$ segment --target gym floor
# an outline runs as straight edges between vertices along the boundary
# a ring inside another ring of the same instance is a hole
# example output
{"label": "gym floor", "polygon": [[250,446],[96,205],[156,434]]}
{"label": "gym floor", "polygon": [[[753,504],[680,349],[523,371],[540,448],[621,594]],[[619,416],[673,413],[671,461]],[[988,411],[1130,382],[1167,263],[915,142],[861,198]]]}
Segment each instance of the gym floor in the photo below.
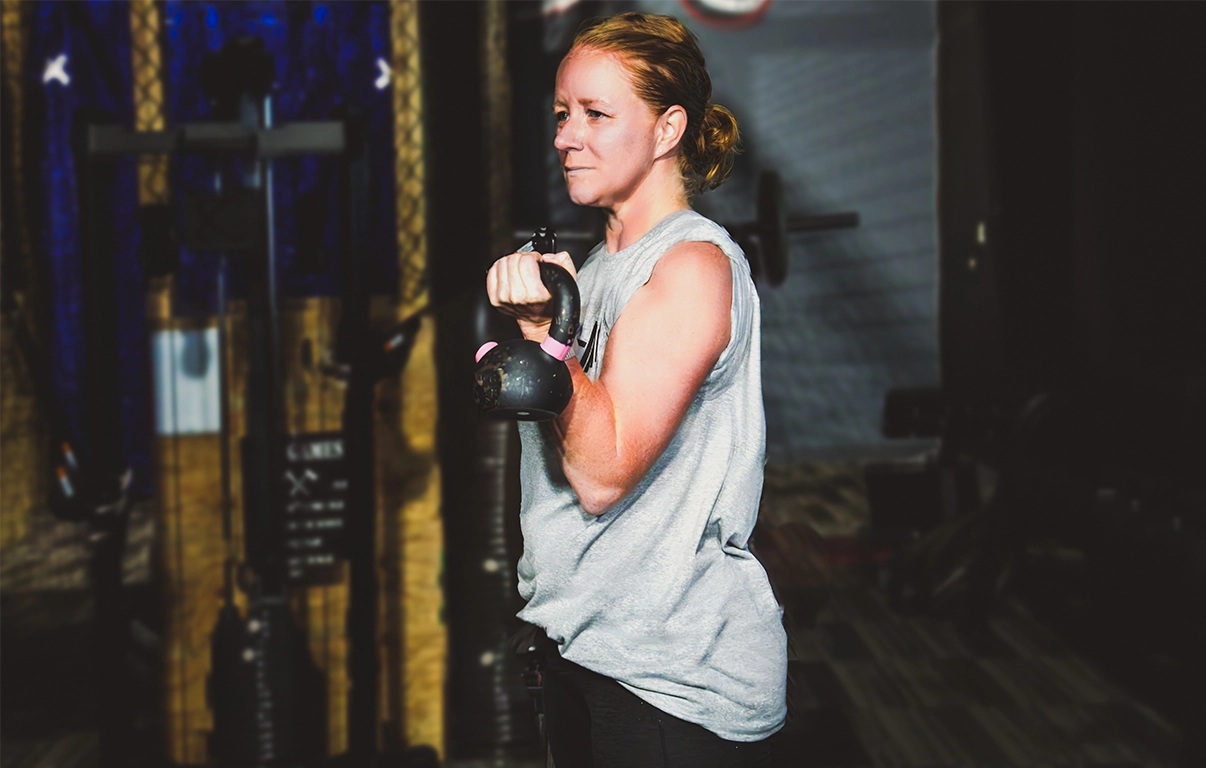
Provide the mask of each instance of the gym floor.
{"label": "gym floor", "polygon": [[[1053,617],[1055,603],[1072,597],[1073,589],[1063,589],[1060,561],[1075,561],[1074,554],[1053,548],[1029,553],[1011,587],[985,624],[972,628],[950,619],[900,615],[890,609],[883,590],[890,554],[859,543],[857,533],[867,522],[866,498],[858,465],[817,464],[769,469],[758,551],[779,591],[789,635],[789,722],[783,738],[784,765],[854,767],[991,766],[1181,766],[1184,744],[1174,723],[1175,709],[1165,698],[1124,687],[1142,661],[1128,658],[1124,665],[1095,663],[1102,647],[1077,637]],[[1170,704],[1161,713],[1155,704]]]}
{"label": "gym floor", "polygon": [[[1066,553],[1037,551],[986,624],[973,631],[943,618],[900,615],[889,609],[882,586],[890,553],[861,544],[858,534],[869,517],[858,463],[770,466],[756,546],[784,606],[789,635],[789,723],[779,737],[785,766],[849,768],[968,766],[1177,766],[1186,764],[1176,698],[1162,681],[1181,679],[1185,671],[1162,654],[1108,654],[1092,639],[1100,634],[1084,621],[1067,622],[1070,591],[1062,588],[1060,562],[1076,559]],[[90,728],[86,628],[90,607],[84,582],[85,543],[78,526],[53,522],[41,514],[36,528],[22,544],[5,553],[0,571],[0,621],[5,629],[0,666],[5,691],[0,703],[0,768],[70,768],[96,765],[96,734]],[[127,568],[135,599],[151,599],[146,585],[152,532],[146,508],[133,518]],[[529,761],[450,761],[454,768],[529,766]],[[147,701],[153,704],[153,681],[147,680]],[[154,755],[153,740],[148,737],[146,755]]]}

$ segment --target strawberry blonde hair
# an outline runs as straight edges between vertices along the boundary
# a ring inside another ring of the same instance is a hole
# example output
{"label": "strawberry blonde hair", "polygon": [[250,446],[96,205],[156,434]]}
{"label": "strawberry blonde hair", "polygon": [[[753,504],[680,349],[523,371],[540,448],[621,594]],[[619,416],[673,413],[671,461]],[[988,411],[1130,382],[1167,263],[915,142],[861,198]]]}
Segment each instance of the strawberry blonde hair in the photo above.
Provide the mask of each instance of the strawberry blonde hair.
{"label": "strawberry blonde hair", "polygon": [[712,85],[696,36],[676,19],[670,16],[630,12],[608,17],[589,19],[580,28],[566,57],[581,49],[617,54],[631,77],[636,94],[658,116],[674,105],[683,107],[687,116],[687,128],[679,146],[678,165],[689,200],[705,190],[716,188],[729,177],[740,139],[736,118],[727,108],[711,102]]}

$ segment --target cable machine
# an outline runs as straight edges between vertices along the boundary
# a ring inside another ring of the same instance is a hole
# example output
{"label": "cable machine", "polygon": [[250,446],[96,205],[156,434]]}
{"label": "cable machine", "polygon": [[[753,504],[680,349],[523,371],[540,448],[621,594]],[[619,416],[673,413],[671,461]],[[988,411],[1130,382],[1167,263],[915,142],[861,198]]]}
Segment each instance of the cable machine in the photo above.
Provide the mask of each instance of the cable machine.
{"label": "cable machine", "polygon": [[[417,316],[382,334],[371,330],[363,258],[369,252],[367,218],[368,165],[361,118],[352,109],[339,121],[273,124],[271,88],[275,70],[273,60],[258,37],[234,40],[204,61],[199,76],[218,122],[187,124],[159,132],[136,132],[115,125],[86,124],[84,150],[91,166],[118,154],[201,153],[214,157],[213,191],[186,199],[181,240],[191,250],[218,252],[219,360],[227,361],[228,274],[232,267],[245,270],[248,367],[245,396],[247,429],[240,445],[245,538],[244,567],[235,567],[233,552],[224,569],[223,601],[212,637],[212,666],[207,688],[214,719],[209,752],[223,766],[327,765],[325,684],[289,608],[292,587],[327,582],[338,559],[349,559],[350,601],[347,622],[349,690],[347,753],[333,760],[362,767],[386,762],[378,746],[377,583],[375,569],[375,498],[372,407],[375,384],[405,367],[419,322]],[[273,159],[298,155],[335,155],[341,160],[342,241],[341,286],[343,307],[333,365],[327,373],[347,380],[342,431],[285,436],[273,211]],[[223,530],[229,542],[232,505],[229,406],[223,370],[221,407]],[[405,763],[433,758],[428,747],[397,756]],[[236,583],[249,597],[245,616],[234,601]]]}

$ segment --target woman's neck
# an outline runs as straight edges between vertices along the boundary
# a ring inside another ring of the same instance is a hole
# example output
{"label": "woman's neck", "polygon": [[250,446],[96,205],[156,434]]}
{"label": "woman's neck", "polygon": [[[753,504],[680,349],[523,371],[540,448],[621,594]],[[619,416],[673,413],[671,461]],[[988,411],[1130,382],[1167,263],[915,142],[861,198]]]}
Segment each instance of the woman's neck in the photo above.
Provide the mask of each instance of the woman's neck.
{"label": "woman's neck", "polygon": [[660,180],[660,184],[651,178],[626,200],[608,210],[605,240],[608,252],[615,253],[628,247],[645,235],[661,220],[672,213],[690,208],[681,180],[676,176],[671,179]]}

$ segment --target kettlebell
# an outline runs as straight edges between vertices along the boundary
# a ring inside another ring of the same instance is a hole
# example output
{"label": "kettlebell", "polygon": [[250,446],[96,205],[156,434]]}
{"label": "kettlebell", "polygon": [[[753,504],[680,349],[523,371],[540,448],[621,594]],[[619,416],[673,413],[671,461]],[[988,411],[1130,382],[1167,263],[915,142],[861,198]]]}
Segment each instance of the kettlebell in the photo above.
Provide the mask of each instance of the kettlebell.
{"label": "kettlebell", "polygon": [[[548,335],[541,344],[522,338],[501,342],[489,341],[477,350],[473,399],[482,414],[491,418],[527,421],[544,421],[557,417],[568,403],[573,393],[573,386],[565,359],[569,357],[578,328],[580,311],[580,296],[576,282],[564,268],[549,262],[539,264],[542,282],[552,296],[552,319]],[[533,235],[531,248],[538,253],[556,252],[556,236],[552,230],[543,227]]]}

